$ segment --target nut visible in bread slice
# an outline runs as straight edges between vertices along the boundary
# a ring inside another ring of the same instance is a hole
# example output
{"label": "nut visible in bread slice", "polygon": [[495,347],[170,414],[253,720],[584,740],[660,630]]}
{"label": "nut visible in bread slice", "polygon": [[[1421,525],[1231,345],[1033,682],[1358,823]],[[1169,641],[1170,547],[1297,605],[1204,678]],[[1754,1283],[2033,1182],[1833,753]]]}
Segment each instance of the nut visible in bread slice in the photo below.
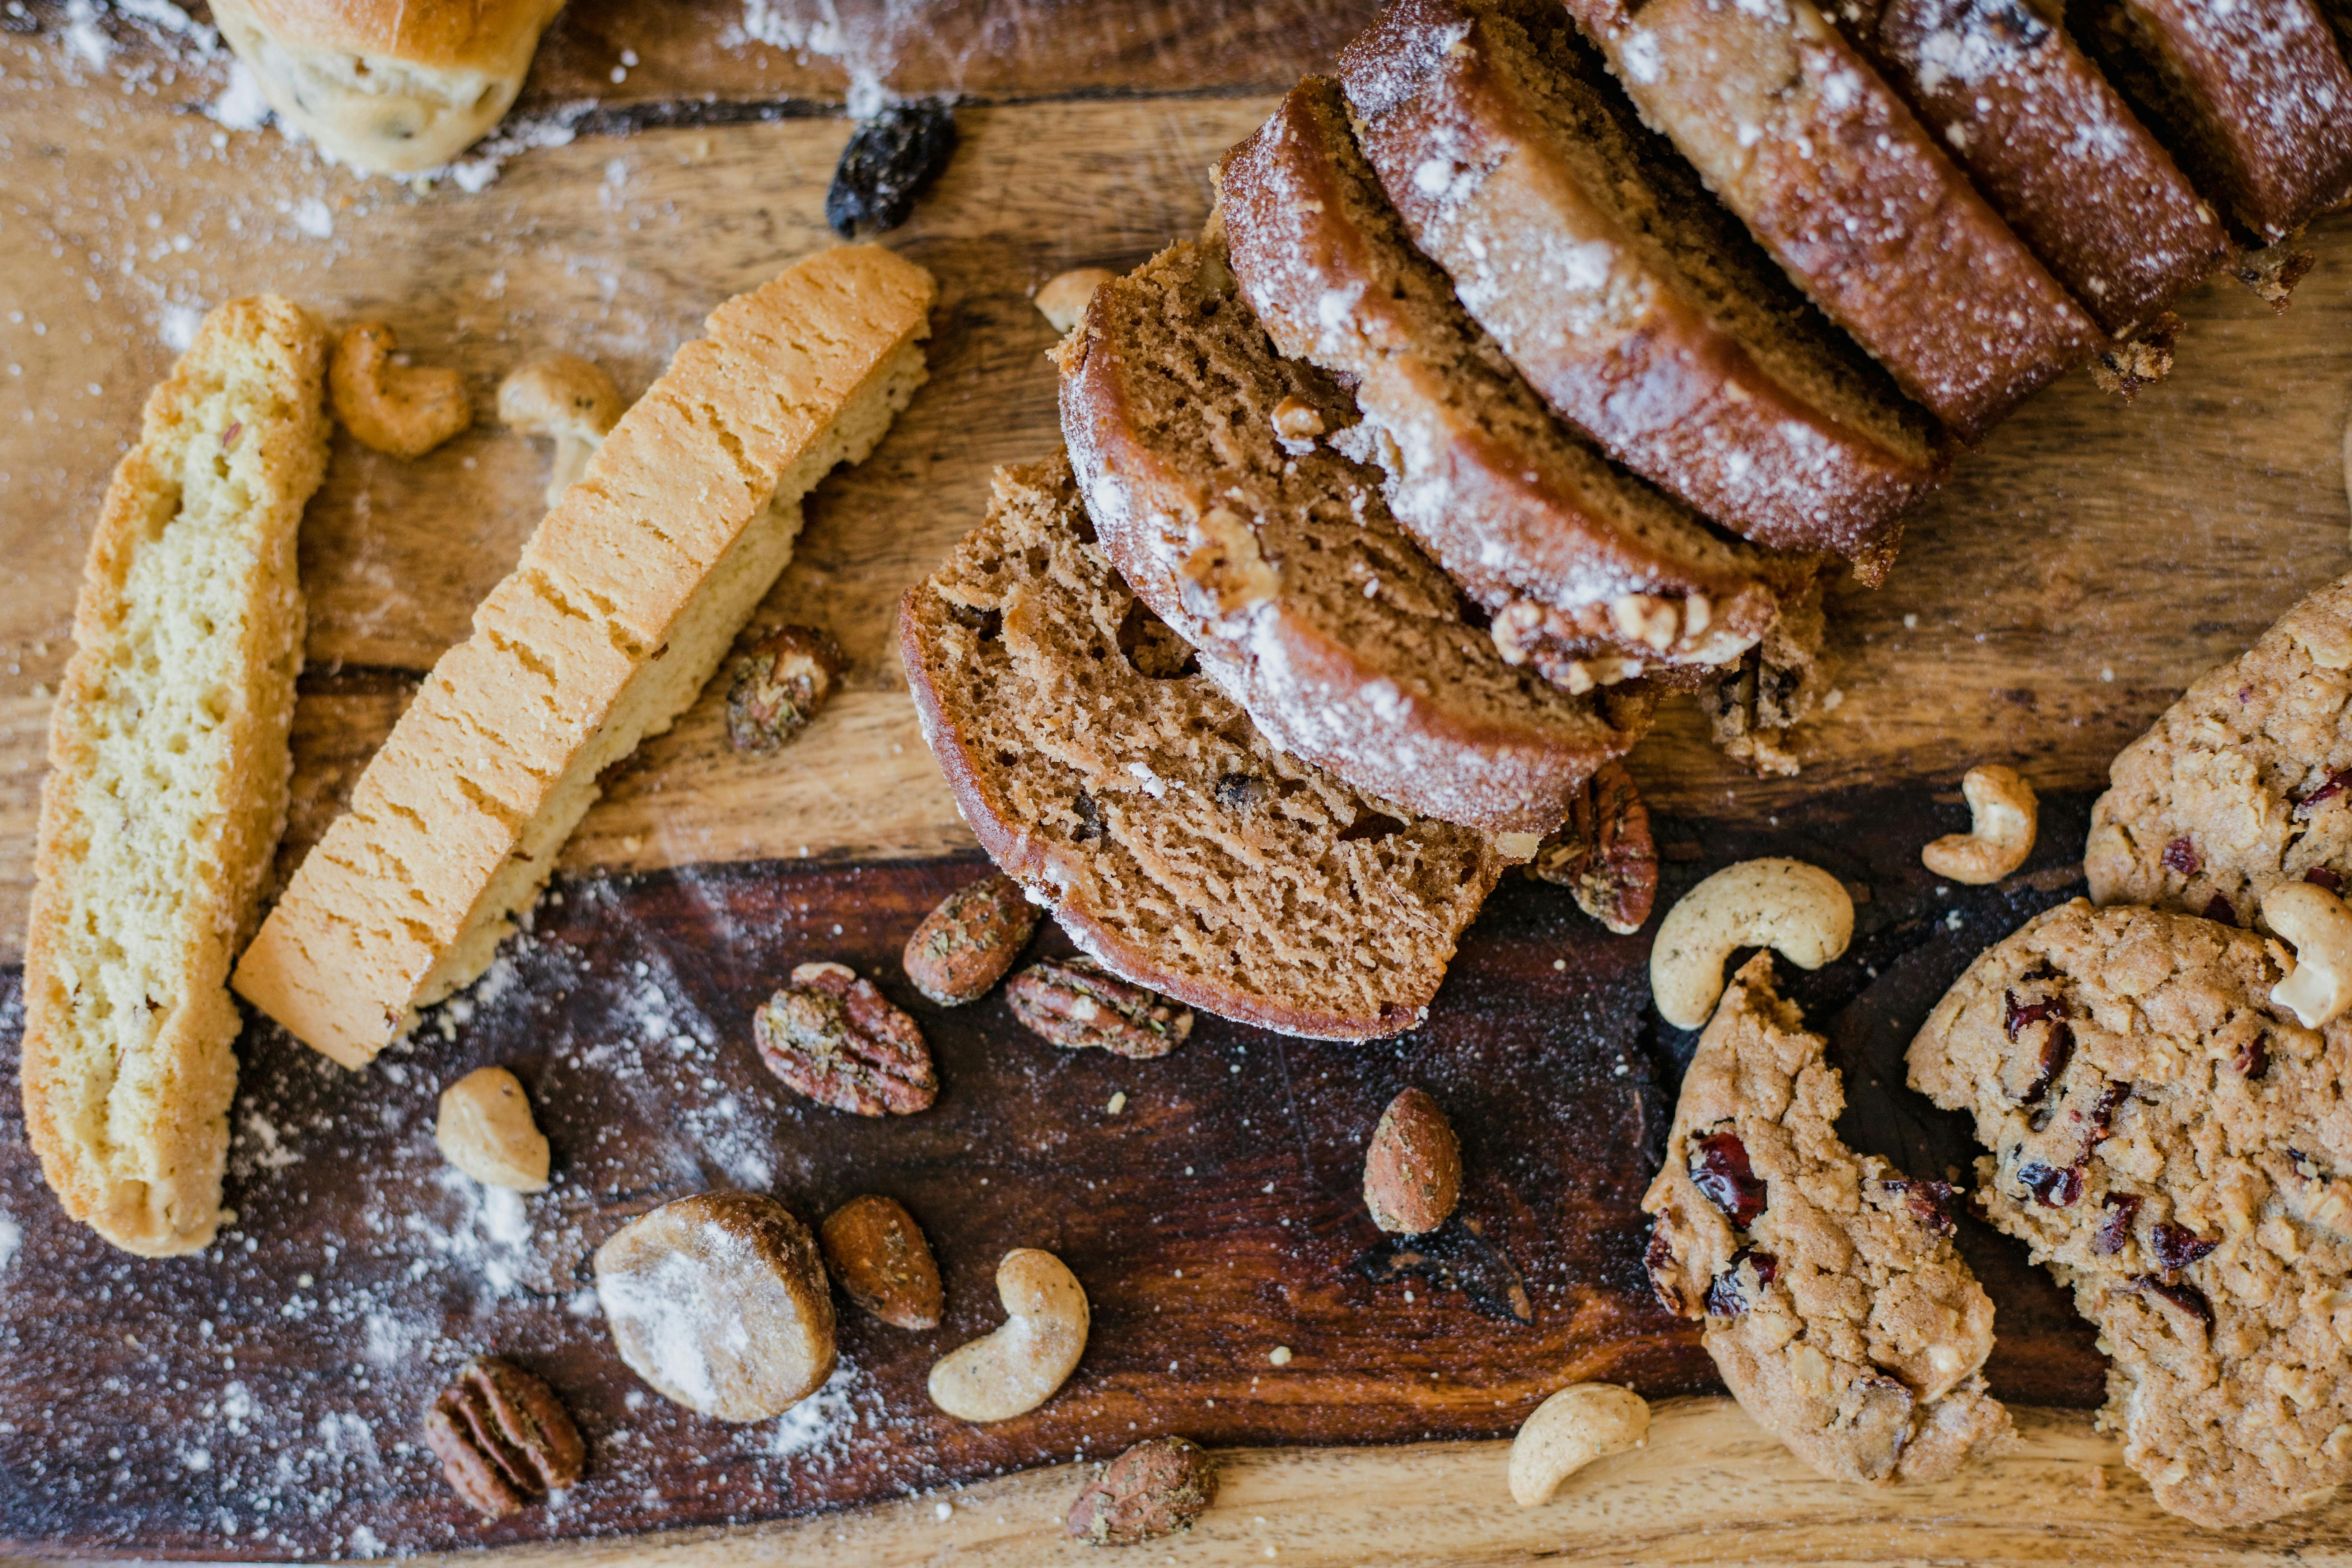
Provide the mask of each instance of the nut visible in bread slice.
{"label": "nut visible in bread slice", "polygon": [[1275,748],[1199,670],[1160,663],[1142,629],[1163,628],[1116,574],[1085,511],[1066,458],[998,471],[989,519],[901,603],[899,641],[922,729],[969,824],[997,865],[1045,904],[1080,948],[1118,976],[1206,1012],[1291,1034],[1348,1039],[1386,1037],[1423,1018],[1457,942],[1507,863],[1489,836],[1404,812]]}
{"label": "nut visible in bread slice", "polygon": [[302,1039],[349,1068],[361,1066],[409,1026],[415,1012],[478,976],[547,879],[564,841],[598,794],[597,776],[690,704],[792,553],[804,493],[838,463],[862,460],[921,383],[933,280],[922,268],[874,247],[821,251],[712,313],[709,336],[682,347],[664,377],[625,416],[529,542],[520,565],[477,609],[473,637],[444,656],[354,789],[351,809],[310,852],[239,965],[236,990]]}
{"label": "nut visible in bread slice", "polygon": [[189,350],[147,400],[140,438],[115,471],[92,540],[73,629],[77,647],[52,713],[25,975],[21,1084],[28,1137],[66,1210],[121,1248],[153,1257],[205,1247],[217,1228],[240,1019],[227,988],[231,959],[253,920],[261,886],[285,821],[290,765],[288,740],[306,620],[295,559],[299,519],[327,465],[326,337],[291,301],[268,296],[228,302],[207,315]]}

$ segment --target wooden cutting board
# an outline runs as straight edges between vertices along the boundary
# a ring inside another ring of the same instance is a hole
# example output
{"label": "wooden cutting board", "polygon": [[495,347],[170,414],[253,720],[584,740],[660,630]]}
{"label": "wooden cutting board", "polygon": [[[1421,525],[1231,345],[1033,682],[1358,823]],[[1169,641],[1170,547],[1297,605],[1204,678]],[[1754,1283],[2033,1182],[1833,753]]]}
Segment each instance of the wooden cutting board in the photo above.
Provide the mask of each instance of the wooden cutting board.
{"label": "wooden cutting board", "polygon": [[[923,1494],[919,1501],[698,1547],[771,1559],[1042,1561],[1066,1474],[930,1491],[1111,1451],[1154,1429],[1242,1448],[1232,1493],[1186,1550],[1202,1560],[1518,1562],[1536,1553],[1662,1559],[2343,1552],[2343,1510],[2234,1538],[2200,1534],[2158,1513],[2088,1421],[2102,1368],[2089,1332],[2007,1243],[1967,1238],[2001,1311],[1995,1386],[2037,1413],[2020,1455],[1944,1489],[1859,1497],[1805,1479],[1719,1401],[1675,1405],[1650,1452],[1610,1461],[1571,1506],[1517,1516],[1489,1447],[1559,1383],[1607,1375],[1664,1398],[1715,1389],[1706,1356],[1646,1296],[1638,1211],[1686,1045],[1646,1010],[1643,938],[1610,939],[1550,888],[1514,881],[1496,899],[1424,1029],[1376,1047],[1288,1042],[1214,1022],[1159,1063],[1066,1057],[1023,1034],[995,1001],[948,1015],[914,999],[893,962],[916,918],[978,864],[918,736],[887,636],[896,596],[980,516],[991,466],[1038,456],[1056,438],[1035,285],[1072,265],[1127,266],[1200,223],[1207,163],[1365,19],[1367,5],[845,6],[840,38],[902,90],[965,90],[960,152],[895,245],[940,276],[932,382],[868,463],[818,491],[799,556],[758,617],[828,626],[855,664],[845,696],[782,758],[736,758],[709,697],[618,775],[567,853],[561,891],[484,988],[374,1071],[345,1076],[266,1027],[247,1031],[225,1242],[200,1260],[129,1260],[60,1220],[0,1094],[0,1542],[148,1555],[299,1557],[723,1527]],[[356,182],[277,139],[205,118],[225,68],[185,34],[41,4],[0,17],[0,959],[17,961],[45,725],[95,499],[192,312],[240,292],[282,289],[331,320],[384,319],[421,361],[463,368],[482,400],[520,358],[552,348],[588,353],[639,389],[713,305],[817,247],[848,69],[740,36],[782,37],[782,5],[577,4],[551,34],[521,110],[541,141],[479,192]],[[2317,226],[2319,265],[2284,319],[2226,283],[2193,297],[2177,375],[2125,407],[2075,376],[2007,424],[1917,519],[1893,584],[1834,595],[1841,705],[1803,734],[1804,775],[1760,783],[1723,764],[1684,706],[1636,757],[1676,889],[1726,861],[1770,851],[1828,865],[1864,900],[1854,952],[1794,985],[1850,1072],[1852,1136],[1918,1171],[1967,1163],[1965,1137],[1900,1088],[1900,1048],[1951,974],[2031,910],[2071,893],[2083,820],[2108,758],[2186,683],[2347,563],[2344,478],[2352,225]],[[745,1429],[690,1420],[635,1384],[583,1297],[582,1258],[625,1215],[722,1184],[772,1188],[810,1218],[859,1190],[894,1192],[927,1226],[950,1280],[948,1324],[917,1336],[845,1318],[845,1378],[803,1415]],[[415,464],[339,443],[302,547],[311,613],[288,871],[539,517],[544,454],[486,424]],[[767,1078],[745,1039],[749,1012],[797,961],[850,961],[919,1013],[948,1086],[933,1113],[878,1125],[809,1109]],[[561,1507],[482,1530],[447,1496],[416,1441],[417,1411],[455,1359],[493,1346],[543,1370],[583,1418],[595,1468]],[[940,1420],[920,1392],[930,1360],[997,1320],[988,1277],[1011,1245],[1053,1247],[1086,1281],[1098,1317],[1081,1374],[1036,1415],[989,1429]],[[1358,1199],[1361,1142],[1386,1098],[1409,1081],[1436,1091],[1463,1128],[1472,1178],[1465,1219],[1415,1261],[1381,1249]],[[485,1060],[523,1074],[557,1149],[558,1186],[511,1206],[445,1178],[429,1135],[438,1086]],[[1964,823],[1955,781],[1976,760],[2016,763],[2044,790],[2048,821],[2032,871],[2001,889],[1940,893],[1916,863],[1918,844]],[[18,1027],[11,967],[0,1036]]]}

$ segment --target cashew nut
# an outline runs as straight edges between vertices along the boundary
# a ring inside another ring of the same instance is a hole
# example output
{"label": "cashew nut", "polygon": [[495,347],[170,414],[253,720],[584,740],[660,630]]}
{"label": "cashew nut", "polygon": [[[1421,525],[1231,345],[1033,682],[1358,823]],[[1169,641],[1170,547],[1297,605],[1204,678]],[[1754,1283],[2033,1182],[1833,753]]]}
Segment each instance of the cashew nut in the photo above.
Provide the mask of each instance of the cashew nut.
{"label": "cashew nut", "polygon": [[1645,1400],[1626,1387],[1593,1383],[1568,1385],[1547,1399],[1528,1417],[1514,1440],[1508,1460],[1509,1485],[1515,1500],[1522,1507],[1535,1507],[1548,1501],[1562,1480],[1594,1459],[1643,1445],[1651,1415]]}
{"label": "cashew nut", "polygon": [[501,1067],[485,1067],[467,1074],[445,1089],[439,1099],[436,1140],[447,1161],[483,1184],[522,1192],[539,1192],[549,1186],[550,1143],[535,1125],[522,1086],[511,1072]]}
{"label": "cashew nut", "polygon": [[1791,858],[1768,858],[1735,864],[1708,877],[1679,900],[1661,923],[1651,957],[1650,974],[1655,1005],[1668,1022],[1683,1029],[1704,1026],[1722,994],[1724,963],[1737,947],[1768,945],[1801,968],[1814,969],[1843,953],[1851,939],[1854,919],[1852,900],[1842,884],[1826,871]]}
{"label": "cashew nut", "polygon": [[559,503],[566,490],[580,479],[590,458],[625,411],[621,396],[611,378],[593,362],[574,355],[556,353],[528,363],[508,374],[498,391],[498,411],[500,421],[524,435],[553,437],[555,447],[545,499],[551,508]]}
{"label": "cashew nut", "polygon": [[1084,268],[1064,272],[1040,287],[1034,297],[1034,304],[1057,331],[1066,332],[1082,319],[1093,294],[1100,285],[1115,276],[1105,268]]}
{"label": "cashew nut", "polygon": [[2294,947],[2294,966],[2271,993],[2272,1002],[2293,1010],[2305,1026],[2316,1029],[2342,1014],[2352,1002],[2352,914],[2336,896],[2312,884],[2294,880],[2274,886],[2262,898],[2261,913],[2271,929]]}
{"label": "cashew nut", "polygon": [[1973,815],[1970,833],[1943,836],[1924,847],[1921,857],[1924,866],[1937,876],[1966,885],[1985,885],[1999,881],[2022,865],[2032,851],[2037,830],[2038,805],[2031,785],[2014,770],[1996,763],[1972,767],[1963,778],[1962,790]]}
{"label": "cashew nut", "polygon": [[1005,1255],[997,1272],[997,1289],[1009,1317],[994,1332],[967,1343],[933,1364],[928,1388],[934,1404],[949,1415],[972,1422],[1003,1421],[1037,1407],[1051,1396],[1076,1369],[1085,1349],[1090,1319],[1087,1300],[1079,1282],[1058,1258],[1040,1249],[1017,1248]]}
{"label": "cashew nut", "polygon": [[471,425],[475,409],[459,374],[452,369],[398,365],[392,361],[397,343],[392,328],[380,322],[362,322],[345,329],[332,351],[328,379],[334,413],[353,437],[371,448],[405,459],[420,457]]}

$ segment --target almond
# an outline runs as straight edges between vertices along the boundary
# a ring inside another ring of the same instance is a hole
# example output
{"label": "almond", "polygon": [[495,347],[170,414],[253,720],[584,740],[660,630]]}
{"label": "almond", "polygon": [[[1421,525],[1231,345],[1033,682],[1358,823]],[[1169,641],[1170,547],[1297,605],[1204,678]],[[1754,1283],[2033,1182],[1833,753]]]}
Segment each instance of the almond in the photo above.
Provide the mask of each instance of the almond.
{"label": "almond", "polygon": [[1444,1113],[1426,1092],[1414,1087],[1399,1093],[1383,1112],[1367,1153],[1364,1184],[1365,1200],[1375,1224],[1384,1231],[1412,1236],[1437,1229],[1451,1215],[1458,1203],[1462,1170],[1459,1144]]}
{"label": "almond", "polygon": [[824,1221],[821,1242],[832,1274],[857,1306],[886,1323],[908,1330],[929,1330],[940,1326],[944,1293],[937,1264],[919,1226],[902,1205],[886,1195],[867,1194],[850,1200]]}

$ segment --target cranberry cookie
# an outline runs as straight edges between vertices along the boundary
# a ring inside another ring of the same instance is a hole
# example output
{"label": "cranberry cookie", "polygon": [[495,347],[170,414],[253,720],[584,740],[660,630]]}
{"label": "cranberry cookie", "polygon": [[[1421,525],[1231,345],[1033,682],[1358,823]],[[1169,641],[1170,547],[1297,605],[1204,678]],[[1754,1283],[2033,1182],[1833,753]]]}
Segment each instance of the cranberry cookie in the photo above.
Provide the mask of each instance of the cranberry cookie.
{"label": "cranberry cookie", "polygon": [[2352,1111],[2343,1084],[2352,1019],[2311,1031],[2267,999],[2281,973],[2271,945],[2256,934],[2199,918],[2140,909],[2095,910],[2080,900],[2045,912],[1979,958],[1944,998],[1909,1049],[1910,1082],[1945,1108],[1969,1110],[1990,1153],[1979,1162],[1984,1212],[2070,1288],[2112,1358],[2104,1422],[2123,1431],[2126,1462],[2148,1479],[2161,1506],[2210,1528],[2254,1523],[2314,1506],[2352,1474]]}
{"label": "cranberry cookie", "polygon": [[2181,910],[2233,924],[2253,924],[2263,895],[2279,882],[2301,879],[2334,891],[2352,879],[2352,576],[2324,587],[2291,609],[2243,656],[2200,677],[2148,732],[2119,753],[2110,769],[2110,788],[2095,805],[2084,868],[2094,900]]}
{"label": "cranberry cookie", "polygon": [[1737,973],[1701,1038],[1684,1082],[1664,1166],[1643,1202],[1657,1217],[1647,1260],[1654,1287],[1670,1310],[1706,1321],[1704,1342],[1732,1393],[1757,1421],[1815,1469],[1834,1479],[1888,1483],[1943,1479],[2011,1430],[2007,1411],[1989,1395],[1980,1369],[1993,1343],[1993,1306],[1952,1245],[1954,1191],[1944,1182],[1903,1177],[1877,1157],[1855,1154],[1833,1131],[1845,1096],[1821,1037],[1804,1031],[1799,1008],[1774,994],[1769,954],[1759,954]]}

